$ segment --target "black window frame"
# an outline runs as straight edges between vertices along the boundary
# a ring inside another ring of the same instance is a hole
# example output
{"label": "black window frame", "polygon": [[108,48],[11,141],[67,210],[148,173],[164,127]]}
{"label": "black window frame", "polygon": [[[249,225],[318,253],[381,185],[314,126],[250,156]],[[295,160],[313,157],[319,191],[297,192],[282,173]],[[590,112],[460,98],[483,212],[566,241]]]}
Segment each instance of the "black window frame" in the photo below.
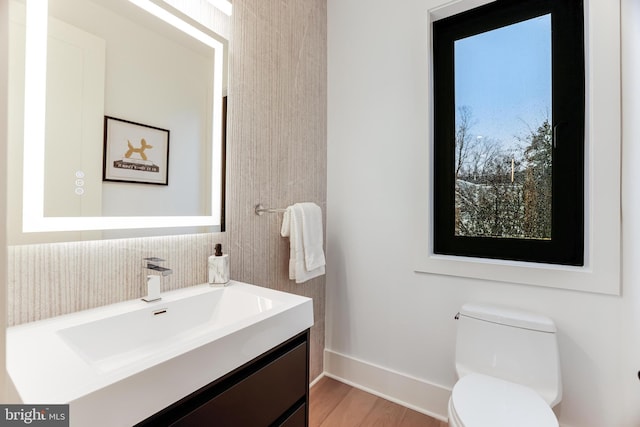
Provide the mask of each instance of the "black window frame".
{"label": "black window frame", "polygon": [[[495,0],[497,1],[433,22],[433,37],[434,136],[433,151],[433,253],[439,254],[577,266],[584,266],[584,159],[585,111],[584,5],[582,0]],[[550,240],[491,237],[455,236],[455,111],[454,44],[457,40],[551,13],[552,49],[552,111],[551,123],[553,131],[552,212],[552,231]]]}

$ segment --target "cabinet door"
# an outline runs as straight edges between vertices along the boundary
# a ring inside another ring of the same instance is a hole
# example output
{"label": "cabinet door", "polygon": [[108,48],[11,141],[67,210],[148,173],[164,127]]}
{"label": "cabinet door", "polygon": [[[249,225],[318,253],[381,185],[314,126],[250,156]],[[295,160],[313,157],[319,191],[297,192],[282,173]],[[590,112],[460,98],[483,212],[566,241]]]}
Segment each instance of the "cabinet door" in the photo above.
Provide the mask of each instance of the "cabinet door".
{"label": "cabinet door", "polygon": [[306,372],[307,368],[307,344],[306,341],[246,378],[240,381],[213,399],[205,403],[171,425],[185,427],[189,426],[198,427],[208,426],[225,427],[251,426],[252,427],[269,426],[291,407],[306,396],[307,386]]}

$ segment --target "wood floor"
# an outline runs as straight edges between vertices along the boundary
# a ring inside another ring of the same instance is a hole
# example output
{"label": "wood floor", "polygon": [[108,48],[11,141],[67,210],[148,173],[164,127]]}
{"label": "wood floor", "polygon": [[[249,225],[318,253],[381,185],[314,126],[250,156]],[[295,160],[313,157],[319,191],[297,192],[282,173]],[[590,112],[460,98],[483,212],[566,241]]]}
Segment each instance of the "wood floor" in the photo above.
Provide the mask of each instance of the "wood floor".
{"label": "wood floor", "polygon": [[447,427],[447,423],[432,418],[428,416],[368,393],[327,377],[324,377],[310,389],[310,406],[309,427],[316,427],[406,427]]}

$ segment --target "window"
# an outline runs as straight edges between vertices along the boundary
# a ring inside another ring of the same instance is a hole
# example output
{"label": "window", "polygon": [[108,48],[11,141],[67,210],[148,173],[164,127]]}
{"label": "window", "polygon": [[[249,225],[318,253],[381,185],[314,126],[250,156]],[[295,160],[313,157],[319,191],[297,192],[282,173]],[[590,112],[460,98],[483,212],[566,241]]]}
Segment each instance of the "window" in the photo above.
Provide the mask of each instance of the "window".
{"label": "window", "polygon": [[580,266],[584,264],[584,146],[585,101],[583,5],[581,0],[499,0],[433,23],[434,101],[434,253],[453,255]]}

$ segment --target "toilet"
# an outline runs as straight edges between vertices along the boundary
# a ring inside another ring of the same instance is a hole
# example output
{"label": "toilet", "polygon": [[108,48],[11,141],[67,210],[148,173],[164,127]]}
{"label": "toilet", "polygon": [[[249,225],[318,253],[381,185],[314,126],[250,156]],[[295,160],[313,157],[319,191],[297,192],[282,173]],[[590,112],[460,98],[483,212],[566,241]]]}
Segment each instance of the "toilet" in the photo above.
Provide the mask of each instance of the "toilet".
{"label": "toilet", "polygon": [[456,340],[455,367],[458,379],[453,388],[448,407],[449,427],[559,427],[558,421],[552,409],[562,399],[562,385],[555,323],[548,317],[515,309],[483,304],[468,303],[463,305],[456,317],[458,324]]}

